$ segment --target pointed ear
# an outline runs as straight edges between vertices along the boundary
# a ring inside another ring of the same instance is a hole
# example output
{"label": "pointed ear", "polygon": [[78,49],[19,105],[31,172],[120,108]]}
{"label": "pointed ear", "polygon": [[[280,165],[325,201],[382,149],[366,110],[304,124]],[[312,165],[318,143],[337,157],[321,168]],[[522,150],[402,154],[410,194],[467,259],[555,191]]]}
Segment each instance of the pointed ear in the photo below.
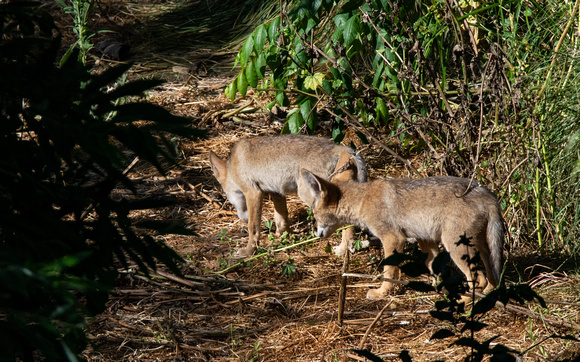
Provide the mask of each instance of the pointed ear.
{"label": "pointed ear", "polygon": [[326,192],[326,188],[324,180],[313,174],[309,171],[305,169],[301,169],[301,174],[304,181],[308,191],[315,201],[320,199],[324,196]]}
{"label": "pointed ear", "polygon": [[210,151],[209,158],[212,169],[216,178],[221,181],[221,179],[225,178],[227,173],[227,167],[226,162],[219,158],[214,152]]}
{"label": "pointed ear", "polygon": [[335,168],[334,175],[330,181],[345,181],[356,180],[356,172],[355,174],[356,166],[353,157],[349,152],[342,152],[339,158]]}

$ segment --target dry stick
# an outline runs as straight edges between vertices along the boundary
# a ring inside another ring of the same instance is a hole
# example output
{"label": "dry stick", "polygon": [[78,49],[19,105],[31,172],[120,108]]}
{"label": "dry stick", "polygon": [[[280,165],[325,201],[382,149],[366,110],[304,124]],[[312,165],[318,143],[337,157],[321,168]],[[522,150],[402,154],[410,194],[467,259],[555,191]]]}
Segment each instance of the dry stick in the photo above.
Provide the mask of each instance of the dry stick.
{"label": "dry stick", "polygon": [[228,118],[239,113],[245,109],[245,108],[249,106],[254,102],[251,100],[246,103],[222,115],[223,118]]}
{"label": "dry stick", "polygon": [[276,253],[282,251],[291,249],[314,241],[320,239],[320,237],[314,237],[298,243],[294,244],[281,248],[273,250],[269,250],[265,252],[256,255],[248,258],[232,265],[222,270],[215,272],[210,273],[217,274],[223,274],[232,270],[240,266],[249,261],[263,257],[272,253]]}
{"label": "dry stick", "polygon": [[[261,257],[279,252],[292,249],[317,240],[322,239],[319,237],[315,237],[284,247],[277,249],[271,250],[271,249],[264,252],[248,258],[230,266],[222,270],[216,272],[210,271],[208,272],[215,274],[223,274],[232,270],[240,266],[249,261],[257,259]],[[353,227],[353,225],[347,225],[349,226],[341,227],[335,231],[341,231],[348,228]]]}
{"label": "dry stick", "polygon": [[[223,207],[209,196],[202,191],[195,188],[195,186],[187,181],[183,180],[194,192],[198,192],[203,198],[210,202],[213,206],[219,210],[223,209],[221,208]],[[232,212],[225,212],[230,213],[233,215],[236,215],[236,213]]]}
{"label": "dry stick", "polygon": [[370,133],[366,129],[359,121],[342,106],[338,105],[339,107],[355,124],[349,121],[347,118],[341,117],[337,115],[329,109],[326,109],[329,113],[335,117],[342,119],[348,124],[354,126],[368,138],[372,140],[390,154],[404,164],[418,176],[422,177],[418,170],[412,165],[410,161],[400,156],[394,151],[387,146]]}
{"label": "dry stick", "polygon": [[466,29],[468,33],[472,47],[476,57],[478,56],[477,44],[470,26],[462,10],[457,1],[458,0],[452,0],[461,17],[463,17],[463,22]]}
{"label": "dry stick", "polygon": [[463,194],[458,198],[461,198],[467,194],[470,190],[477,173],[479,158],[481,150],[482,127],[483,121],[483,90],[485,82],[486,77],[484,76],[487,74],[488,68],[491,62],[491,57],[487,63],[483,73],[482,79],[482,83],[480,89],[479,99],[480,103],[480,121],[479,126],[477,148],[476,153],[476,157],[474,161],[474,167],[472,175],[470,181]]}
{"label": "dry stick", "polygon": [[567,24],[557,44],[549,67],[549,71],[545,81],[537,96],[538,100],[544,92],[548,82],[549,82],[556,59],[558,53],[562,45],[563,41],[569,30],[571,26],[574,21],[574,17],[580,5],[580,0],[576,0],[576,2],[574,6],[573,11]]}
{"label": "dry stick", "polygon": [[359,349],[363,349],[365,343],[367,338],[370,331],[375,325],[378,321],[386,309],[392,304],[393,300],[390,300],[381,310],[377,315],[370,325],[367,329],[359,345]]}
{"label": "dry stick", "polygon": [[346,297],[347,277],[344,275],[348,272],[348,268],[350,252],[347,247],[344,256],[342,271],[342,275],[339,295],[338,314],[338,324],[342,327],[343,318],[344,314],[344,310]]}
{"label": "dry stick", "polygon": [[[496,301],[495,305],[506,309],[510,311],[526,315],[527,316],[556,326],[569,328],[579,330],[580,328],[580,324],[568,321],[563,318],[559,319],[549,318],[516,305],[510,304],[506,305],[499,301]],[[400,280],[365,274],[351,273],[347,273],[342,276],[361,278],[371,279],[399,284],[404,286],[409,284],[409,282]],[[480,299],[484,298],[486,295],[480,292],[474,291],[473,294]],[[461,294],[464,296],[469,297],[473,296],[470,294]]]}

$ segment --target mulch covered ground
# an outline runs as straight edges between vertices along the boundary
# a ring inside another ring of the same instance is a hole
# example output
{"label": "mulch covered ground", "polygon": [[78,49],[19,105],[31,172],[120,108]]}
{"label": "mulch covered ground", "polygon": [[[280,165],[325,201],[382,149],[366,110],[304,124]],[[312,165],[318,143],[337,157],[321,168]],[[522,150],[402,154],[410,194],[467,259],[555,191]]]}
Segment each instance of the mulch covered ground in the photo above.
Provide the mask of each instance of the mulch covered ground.
{"label": "mulch covered ground", "polygon": [[[146,164],[137,163],[129,173],[137,185],[137,195],[119,188],[118,194],[133,197],[172,195],[176,201],[175,207],[134,213],[134,219],[183,220],[198,236],[158,236],[185,259],[178,277],[163,266],[146,277],[136,269],[120,270],[118,286],[111,294],[107,310],[90,321],[89,334],[91,344],[84,355],[90,361],[166,361],[173,360],[228,361],[365,361],[352,350],[366,349],[386,360],[396,360],[404,350],[416,361],[463,360],[469,352],[468,348],[450,344],[454,339],[430,340],[431,334],[443,327],[459,330],[463,327],[446,325],[428,315],[439,295],[414,292],[405,288],[383,301],[370,301],[365,298],[367,290],[378,285],[378,281],[355,278],[348,279],[343,325],[338,324],[338,305],[343,259],[327,252],[327,241],[316,241],[265,256],[237,268],[224,270],[237,262],[232,258],[233,250],[247,241],[247,230],[225,198],[211,171],[207,155],[210,150],[225,158],[233,142],[244,137],[279,134],[284,119],[268,113],[263,106],[269,100],[252,92],[233,104],[223,96],[223,90],[235,74],[231,70],[232,53],[216,44],[222,34],[243,19],[230,16],[216,1],[156,2],[104,1],[97,3],[98,27],[117,31],[113,36],[132,45],[132,78],[156,76],[168,81],[148,95],[148,99],[192,120],[194,126],[209,130],[209,138],[200,141],[179,140],[180,164],[161,176]],[[529,281],[548,302],[548,309],[543,309],[536,303],[529,303],[518,312],[496,308],[479,320],[490,325],[474,335],[481,342],[497,337],[491,342],[522,352],[522,360],[545,361],[579,358],[580,343],[549,337],[553,335],[577,335],[580,322],[580,280],[578,274],[556,257],[536,252],[534,247],[509,238],[511,249],[506,273],[508,282]],[[263,227],[262,247],[267,248],[281,244],[288,246],[308,239],[314,224],[309,218],[306,206],[295,197],[288,203],[294,234],[282,240],[269,240],[267,227]],[[361,147],[372,177],[411,176],[376,144]],[[349,272],[373,275],[382,252],[378,246],[351,254]],[[232,10],[248,12],[247,1],[227,2]],[[263,220],[274,220],[271,204],[266,201]],[[417,157],[410,161],[426,170],[428,162]],[[56,19],[64,27],[70,19],[63,15]],[[335,236],[328,242],[337,246],[340,237]],[[104,33],[96,36],[95,41],[112,35]]]}
{"label": "mulch covered ground", "polygon": [[[232,143],[243,137],[279,134],[281,124],[261,110],[259,97],[238,100],[234,105],[221,95],[228,78],[221,76],[198,79],[197,87],[177,82],[170,83],[150,95],[150,99],[180,114],[188,114],[211,133],[208,139],[196,141],[180,140],[180,166],[161,176],[145,165],[137,164],[129,175],[138,183],[138,195],[172,195],[178,203],[172,208],[145,211],[134,215],[135,219],[152,218],[167,220],[185,219],[198,236],[165,236],[159,238],[185,258],[180,278],[162,266],[148,278],[135,270],[121,270],[118,287],[113,292],[106,312],[93,319],[90,324],[91,347],[85,352],[88,359],[97,360],[207,360],[307,361],[364,360],[352,350],[367,349],[386,360],[396,360],[402,351],[407,351],[415,361],[462,360],[469,352],[467,348],[451,344],[452,339],[431,340],[429,336],[442,327],[461,329],[461,325],[449,327],[428,315],[439,295],[419,293],[402,288],[398,294],[382,301],[370,301],[365,298],[367,290],[380,283],[366,279],[349,279],[343,324],[339,326],[337,311],[343,259],[327,252],[327,241],[317,241],[268,255],[232,270],[220,272],[237,261],[232,258],[233,250],[247,241],[247,230],[225,198],[211,171],[207,155],[210,150],[225,158]],[[496,336],[493,342],[524,353],[523,360],[556,360],[580,355],[579,343],[548,337],[554,334],[575,334],[577,330],[557,325],[561,317],[569,323],[580,324],[578,297],[580,293],[577,276],[551,272],[553,263],[549,258],[520,250],[511,256],[507,274],[511,281],[533,279],[538,291],[551,302],[545,310],[535,303],[527,304],[524,309],[545,317],[533,318],[521,313],[496,308],[481,319],[488,327],[476,333],[475,338],[482,342]],[[308,220],[308,208],[293,196],[289,205],[294,236],[272,242],[267,238],[268,230],[263,226],[262,246],[266,248],[281,244],[287,245],[308,239],[314,224]],[[407,176],[402,167],[380,152],[380,147],[372,145],[363,151],[373,177]],[[349,266],[349,272],[376,275],[376,267],[382,252],[378,246],[352,254]],[[273,220],[272,204],[265,202],[263,220]],[[294,273],[284,273],[288,265],[294,266]],[[340,237],[334,236],[330,243],[337,246]]]}

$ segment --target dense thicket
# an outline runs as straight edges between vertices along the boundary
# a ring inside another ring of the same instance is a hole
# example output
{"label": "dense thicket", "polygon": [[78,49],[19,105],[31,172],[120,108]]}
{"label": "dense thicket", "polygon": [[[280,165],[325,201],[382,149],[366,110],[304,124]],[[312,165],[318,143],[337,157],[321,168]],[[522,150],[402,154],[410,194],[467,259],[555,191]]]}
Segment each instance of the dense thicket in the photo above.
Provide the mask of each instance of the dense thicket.
{"label": "dense thicket", "polygon": [[[356,130],[362,138],[379,143],[408,167],[410,174],[445,174],[477,178],[501,195],[513,246],[524,240],[535,240],[540,247],[576,253],[578,248],[580,206],[578,141],[580,133],[577,81],[579,75],[578,56],[578,1],[527,0],[484,2],[464,0],[346,0],[338,2],[328,0],[306,1],[284,2],[279,16],[257,27],[246,40],[237,56],[241,71],[225,93],[233,99],[238,92],[244,97],[249,87],[273,93],[275,99],[269,106],[289,107],[284,132],[307,133],[324,127],[340,142],[347,127]],[[404,159],[421,154],[421,164],[415,167]]]}
{"label": "dense thicket", "polygon": [[[56,55],[61,46],[59,32],[49,16],[31,2],[0,3],[0,168],[0,360],[75,360],[85,347],[85,317],[103,311],[108,292],[115,283],[118,267],[136,264],[141,268],[155,267],[155,259],[175,268],[179,256],[148,234],[141,233],[128,217],[132,210],[160,206],[168,202],[146,199],[133,202],[121,197],[113,197],[111,192],[118,184],[133,189],[130,181],[123,172],[135,157],[150,162],[161,171],[161,160],[172,161],[169,144],[164,132],[169,131],[186,136],[199,135],[198,131],[188,128],[189,121],[150,104],[137,102],[140,94],[158,83],[153,81],[122,83],[117,80],[130,66],[120,66],[95,75],[73,55],[59,69]],[[162,223],[143,223],[142,227],[157,233],[183,231]]]}

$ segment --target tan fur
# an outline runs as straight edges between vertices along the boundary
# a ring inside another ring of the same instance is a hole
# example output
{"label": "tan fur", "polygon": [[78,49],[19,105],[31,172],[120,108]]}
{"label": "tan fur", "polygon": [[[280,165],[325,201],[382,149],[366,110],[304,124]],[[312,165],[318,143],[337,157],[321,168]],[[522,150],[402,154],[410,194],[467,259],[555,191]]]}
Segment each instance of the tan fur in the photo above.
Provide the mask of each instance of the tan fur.
{"label": "tan fur", "polygon": [[301,168],[307,168],[316,175],[326,179],[336,170],[342,168],[337,162],[344,152],[343,162],[353,162],[340,174],[339,179],[361,181],[366,181],[366,167],[361,157],[348,147],[335,144],[329,140],[311,136],[293,135],[270,137],[259,137],[243,139],[235,143],[228,159],[224,161],[210,151],[210,162],[215,176],[220,183],[230,202],[236,207],[239,217],[248,224],[249,238],[248,244],[237,251],[239,257],[251,256],[257,248],[260,234],[262,201],[266,194],[271,196],[275,210],[276,235],[280,235],[285,231],[289,231],[288,214],[285,195],[297,193],[301,200],[311,206],[313,202],[310,192],[304,192],[304,182],[300,174]]}
{"label": "tan fur", "polygon": [[[331,176],[330,180],[336,182],[344,182],[357,179],[356,176],[357,170],[354,158],[349,152],[343,152],[340,156],[336,166],[335,170]],[[338,256],[344,255],[347,251],[348,248],[352,248],[352,243],[354,239],[355,232],[354,227],[351,227],[342,231],[342,238],[341,243],[338,247],[334,248],[334,253]]]}
{"label": "tan fur", "polygon": [[[317,235],[323,237],[330,235],[338,227],[352,223],[367,227],[372,233],[381,239],[385,257],[392,255],[394,251],[402,252],[406,238],[413,238],[417,240],[422,251],[428,254],[427,265],[430,267],[433,260],[439,251],[438,243],[442,243],[457,266],[477,289],[488,291],[496,287],[499,281],[502,265],[504,228],[499,206],[493,193],[475,182],[468,191],[469,180],[455,177],[432,177],[420,179],[403,179],[381,180],[358,184],[350,182],[327,182],[306,170],[302,170],[302,175],[314,200],[313,210],[318,224]],[[471,269],[468,264],[462,257],[467,254],[473,257],[478,250],[485,267],[486,275]],[[384,282],[379,289],[369,290],[367,297],[373,299],[383,298],[394,286],[391,282]],[[384,276],[393,279],[399,279],[399,268],[392,266],[384,266]],[[464,233],[471,240],[472,248],[456,244]]]}

